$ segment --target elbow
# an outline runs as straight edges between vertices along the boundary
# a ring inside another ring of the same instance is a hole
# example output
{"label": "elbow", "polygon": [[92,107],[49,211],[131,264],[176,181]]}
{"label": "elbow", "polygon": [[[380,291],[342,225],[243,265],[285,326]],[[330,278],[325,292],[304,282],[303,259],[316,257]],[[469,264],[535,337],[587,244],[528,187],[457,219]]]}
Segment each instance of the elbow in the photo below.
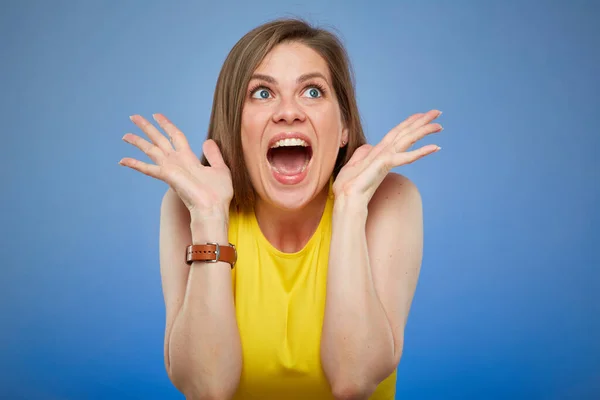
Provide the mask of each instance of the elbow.
{"label": "elbow", "polygon": [[341,386],[337,386],[332,388],[332,393],[335,400],[359,400],[368,399],[368,395],[360,388],[356,385],[349,385]]}
{"label": "elbow", "polygon": [[172,384],[183,394],[188,398],[195,398],[193,397],[188,397],[188,395],[191,391],[189,380],[180,373],[174,372],[172,364],[168,363],[167,366],[167,374]]}
{"label": "elbow", "polygon": [[334,399],[339,400],[367,400],[373,393],[376,389],[379,381],[370,376],[368,372],[363,370],[364,371],[343,372],[339,371],[335,376],[330,376],[329,381],[332,394]]}
{"label": "elbow", "polygon": [[375,391],[380,383],[392,374],[397,369],[400,359],[401,353],[397,353],[393,360],[389,360],[385,364],[380,364],[380,368],[374,368],[366,370],[343,373],[338,373],[336,377],[332,377],[330,384],[333,396],[337,400],[367,400]]}
{"label": "elbow", "polygon": [[235,345],[230,346],[236,350],[235,354],[228,354],[218,358],[190,357],[194,350],[189,347],[185,340],[173,343],[174,338],[172,332],[166,352],[165,366],[167,374],[172,384],[189,400],[221,400],[230,399],[235,395],[241,376],[242,363],[240,347]]}
{"label": "elbow", "polygon": [[377,385],[368,385],[363,382],[355,380],[339,380],[333,382],[331,386],[333,397],[337,400],[367,400],[375,390]]}
{"label": "elbow", "polygon": [[201,388],[193,387],[188,390],[182,392],[187,400],[228,400],[233,397],[234,393],[227,390],[223,390],[216,388],[208,389],[210,388]]}
{"label": "elbow", "polygon": [[196,380],[187,379],[185,380],[178,380],[171,378],[171,380],[175,387],[189,400],[227,400],[232,398],[236,390],[231,390],[231,388],[221,385],[216,384],[212,385]]}
{"label": "elbow", "polygon": [[179,374],[174,373],[173,370],[170,365],[167,365],[167,374],[171,382],[180,392],[185,394],[186,391],[190,391],[187,388],[186,379],[182,379],[184,378]]}
{"label": "elbow", "polygon": [[196,376],[192,376],[188,373],[182,371],[174,373],[172,369],[168,368],[167,370],[168,376],[174,386],[189,400],[224,400],[231,399],[234,395],[237,388],[237,381],[208,382]]}

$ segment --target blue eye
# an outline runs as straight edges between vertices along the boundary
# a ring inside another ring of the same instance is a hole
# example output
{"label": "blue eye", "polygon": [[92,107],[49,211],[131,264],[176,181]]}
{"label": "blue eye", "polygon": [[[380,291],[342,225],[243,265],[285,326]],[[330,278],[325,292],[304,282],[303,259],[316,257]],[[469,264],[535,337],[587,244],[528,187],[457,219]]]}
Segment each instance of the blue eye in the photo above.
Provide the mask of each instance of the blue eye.
{"label": "blue eye", "polygon": [[308,91],[308,96],[312,98],[317,98],[321,96],[321,92],[318,88],[312,87],[310,88],[309,88],[304,92],[307,93]]}
{"label": "blue eye", "polygon": [[255,98],[261,99],[265,99],[269,98],[270,94],[268,90],[263,88],[261,89],[259,89],[253,92],[252,97]]}

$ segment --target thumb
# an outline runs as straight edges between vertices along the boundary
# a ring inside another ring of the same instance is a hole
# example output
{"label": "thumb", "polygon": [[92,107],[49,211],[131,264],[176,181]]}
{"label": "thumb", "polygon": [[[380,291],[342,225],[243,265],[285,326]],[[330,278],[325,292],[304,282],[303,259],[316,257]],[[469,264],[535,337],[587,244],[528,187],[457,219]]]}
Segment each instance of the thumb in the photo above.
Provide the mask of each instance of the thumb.
{"label": "thumb", "polygon": [[227,167],[224,161],[220,150],[216,142],[212,139],[207,139],[203,144],[203,152],[205,156],[211,167],[220,168]]}

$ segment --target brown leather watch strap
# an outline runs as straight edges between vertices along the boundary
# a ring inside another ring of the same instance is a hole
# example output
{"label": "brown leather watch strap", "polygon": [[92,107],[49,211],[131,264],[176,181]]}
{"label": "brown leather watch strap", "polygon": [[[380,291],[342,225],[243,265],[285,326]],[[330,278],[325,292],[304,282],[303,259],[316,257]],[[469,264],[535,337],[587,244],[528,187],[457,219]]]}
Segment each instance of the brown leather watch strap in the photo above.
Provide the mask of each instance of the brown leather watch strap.
{"label": "brown leather watch strap", "polygon": [[220,245],[217,243],[209,243],[201,245],[189,245],[186,249],[186,262],[189,266],[195,261],[210,262],[214,263],[221,261],[229,263],[232,269],[237,259],[237,252],[234,245],[230,243],[227,245]]}

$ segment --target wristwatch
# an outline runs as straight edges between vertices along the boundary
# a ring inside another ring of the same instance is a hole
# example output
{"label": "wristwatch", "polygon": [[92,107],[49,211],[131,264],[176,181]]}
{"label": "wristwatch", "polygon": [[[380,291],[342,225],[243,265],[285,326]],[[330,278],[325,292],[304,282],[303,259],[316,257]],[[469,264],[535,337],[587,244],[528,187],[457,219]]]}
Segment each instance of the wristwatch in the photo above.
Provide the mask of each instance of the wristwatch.
{"label": "wristwatch", "polygon": [[189,266],[195,261],[209,262],[214,263],[221,261],[229,263],[232,269],[237,260],[237,252],[234,245],[230,243],[227,245],[220,245],[217,243],[206,243],[208,244],[196,245],[189,245],[186,249],[186,262]]}

